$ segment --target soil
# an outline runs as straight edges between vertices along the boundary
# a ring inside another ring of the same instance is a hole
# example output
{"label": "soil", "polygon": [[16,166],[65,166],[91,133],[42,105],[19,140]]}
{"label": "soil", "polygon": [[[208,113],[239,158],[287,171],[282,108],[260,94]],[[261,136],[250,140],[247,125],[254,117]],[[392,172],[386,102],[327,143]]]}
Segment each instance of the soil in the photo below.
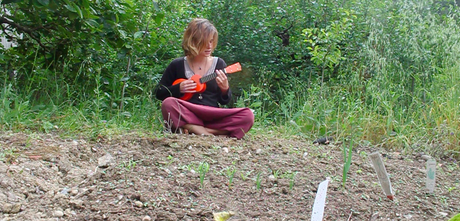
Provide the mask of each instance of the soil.
{"label": "soil", "polygon": [[[288,140],[250,135],[241,140],[219,137],[206,137],[190,135],[168,134],[153,136],[140,135],[136,133],[93,139],[65,139],[55,135],[0,132],[0,220],[201,220],[213,220],[214,212],[231,211],[236,214],[228,220],[310,220],[318,186],[326,177],[330,177],[323,220],[447,220],[460,211],[460,173],[458,162],[447,160],[437,159],[436,182],[434,193],[428,193],[425,187],[427,156],[422,153],[405,154],[367,146],[357,146],[353,148],[352,162],[344,187],[342,183],[343,159],[342,144],[313,145],[312,141],[294,137]],[[375,171],[369,160],[369,154],[377,151],[380,153],[390,178],[395,198],[391,200],[385,196]]]}

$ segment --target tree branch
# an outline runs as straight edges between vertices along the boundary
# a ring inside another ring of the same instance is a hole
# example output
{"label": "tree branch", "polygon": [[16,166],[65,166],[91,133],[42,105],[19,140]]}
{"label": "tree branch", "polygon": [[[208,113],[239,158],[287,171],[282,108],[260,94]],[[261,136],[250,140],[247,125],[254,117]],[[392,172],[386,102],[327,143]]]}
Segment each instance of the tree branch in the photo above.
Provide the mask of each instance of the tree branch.
{"label": "tree branch", "polygon": [[26,27],[21,26],[6,18],[2,16],[1,18],[0,16],[0,24],[2,24],[4,23],[9,25],[16,29],[19,32],[25,33],[31,37],[33,39],[43,48],[47,51],[48,51],[47,47],[44,45],[42,43],[39,37],[35,36],[33,31],[30,29]]}

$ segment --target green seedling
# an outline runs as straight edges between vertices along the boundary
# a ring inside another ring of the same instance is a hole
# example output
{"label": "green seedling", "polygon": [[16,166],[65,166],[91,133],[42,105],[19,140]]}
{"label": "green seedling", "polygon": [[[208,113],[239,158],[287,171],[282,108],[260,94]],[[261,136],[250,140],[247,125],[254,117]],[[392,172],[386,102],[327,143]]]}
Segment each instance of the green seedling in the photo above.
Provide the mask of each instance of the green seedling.
{"label": "green seedling", "polygon": [[170,155],[169,154],[167,158],[168,160],[167,166],[168,166],[174,162],[174,157]]}
{"label": "green seedling", "polygon": [[127,169],[125,170],[130,170],[136,167],[137,163],[137,161],[131,160],[127,161],[125,161],[121,163],[119,167],[122,168]]}
{"label": "green seedling", "polygon": [[292,190],[295,182],[295,177],[297,173],[298,172],[294,172],[290,174],[290,178],[289,185],[290,190]]}
{"label": "green seedling", "polygon": [[260,177],[261,173],[259,172],[256,177],[256,187],[258,191],[261,187],[261,175]]}
{"label": "green seedling", "polygon": [[252,170],[245,173],[241,172],[241,177],[243,181],[246,181],[248,177],[252,172],[252,171]]}
{"label": "green seedling", "polygon": [[212,145],[212,149],[217,150],[217,149],[221,149],[222,147],[218,145]]}
{"label": "green seedling", "polygon": [[209,170],[209,164],[207,162],[204,162],[200,163],[200,164],[198,168],[198,172],[199,172],[201,188],[203,188],[204,184],[204,179],[206,174]]}
{"label": "green seedling", "polygon": [[236,171],[236,169],[232,167],[231,170],[229,167],[227,170],[227,176],[229,180],[228,185],[228,186],[230,190],[233,182],[234,175]]}
{"label": "green seedling", "polygon": [[277,170],[273,170],[272,173],[275,179],[278,179],[279,176],[281,171],[279,169]]}
{"label": "green seedling", "polygon": [[349,169],[351,164],[352,156],[353,142],[353,138],[352,138],[349,144],[348,151],[348,153],[345,145],[343,145],[343,150],[342,148],[344,160],[343,173],[342,182],[342,186],[345,187],[345,185],[348,174]]}

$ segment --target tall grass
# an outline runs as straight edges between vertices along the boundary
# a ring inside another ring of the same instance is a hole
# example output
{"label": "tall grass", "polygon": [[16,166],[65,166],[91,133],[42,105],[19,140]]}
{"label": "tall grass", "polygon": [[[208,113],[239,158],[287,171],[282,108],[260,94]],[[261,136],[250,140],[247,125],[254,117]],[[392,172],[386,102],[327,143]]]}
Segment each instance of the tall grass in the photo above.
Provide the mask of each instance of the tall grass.
{"label": "tall grass", "polygon": [[160,103],[154,99],[152,94],[153,90],[147,90],[144,94],[123,97],[124,107],[120,109],[118,97],[112,96],[120,93],[116,90],[111,91],[101,85],[100,76],[94,79],[96,86],[92,94],[85,94],[85,88],[78,88],[78,85],[71,86],[64,81],[54,80],[55,76],[51,75],[53,79],[40,82],[42,88],[37,99],[35,89],[26,90],[25,95],[11,83],[4,81],[0,89],[0,129],[18,131],[39,131],[49,133],[57,133],[67,136],[74,136],[78,134],[85,136],[96,137],[102,135],[123,133],[131,130],[142,131],[149,133],[162,132],[161,113],[158,108]]}
{"label": "tall grass", "polygon": [[[416,150],[428,152],[458,155],[459,151],[460,125],[459,105],[460,59],[458,12],[454,11],[440,15],[438,10],[429,9],[435,4],[431,1],[392,1],[390,11],[371,17],[367,24],[369,32],[367,40],[363,46],[360,54],[354,59],[360,62],[346,63],[340,71],[342,77],[335,81],[330,81],[325,84],[317,83],[306,89],[302,82],[295,82],[293,87],[281,93],[280,100],[274,101],[260,97],[244,96],[245,103],[263,102],[262,107],[278,106],[256,119],[262,123],[267,115],[285,125],[282,129],[286,134],[297,134],[311,138],[320,136],[333,135],[339,139],[353,134],[361,143],[379,145],[398,150],[412,151]],[[264,84],[254,85],[249,93],[264,94]],[[260,106],[255,112],[263,112]]]}

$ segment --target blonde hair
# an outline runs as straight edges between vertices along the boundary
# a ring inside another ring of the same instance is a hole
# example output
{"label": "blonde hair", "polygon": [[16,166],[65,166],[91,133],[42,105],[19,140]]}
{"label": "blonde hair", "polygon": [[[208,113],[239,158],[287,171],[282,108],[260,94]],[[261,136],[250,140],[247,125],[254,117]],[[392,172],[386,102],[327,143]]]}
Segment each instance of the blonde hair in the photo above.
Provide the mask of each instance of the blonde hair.
{"label": "blonde hair", "polygon": [[213,40],[213,44],[212,51],[217,47],[218,34],[217,30],[213,24],[209,20],[200,18],[196,18],[191,21],[188,25],[187,29],[185,30],[183,38],[182,47],[186,56],[196,57],[200,52],[205,50],[207,45],[209,41]]}

